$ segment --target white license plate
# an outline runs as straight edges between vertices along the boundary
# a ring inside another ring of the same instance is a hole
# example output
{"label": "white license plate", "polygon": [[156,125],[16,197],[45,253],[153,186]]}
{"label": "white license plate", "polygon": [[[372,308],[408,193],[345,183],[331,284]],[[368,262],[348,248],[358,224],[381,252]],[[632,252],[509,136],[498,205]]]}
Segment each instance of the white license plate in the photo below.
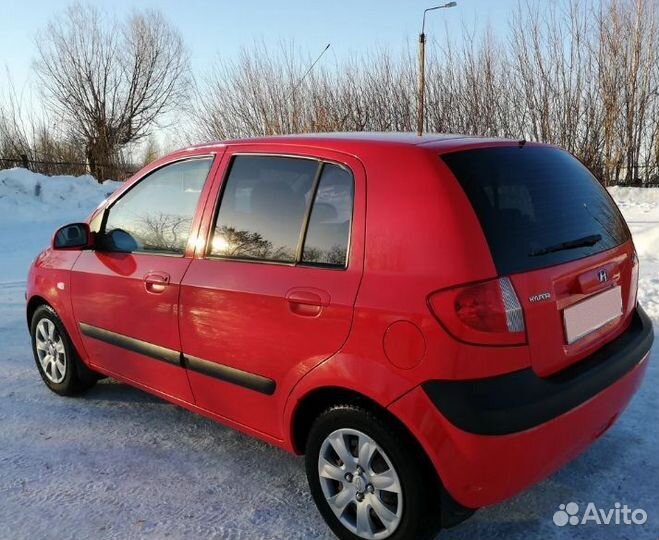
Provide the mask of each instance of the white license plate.
{"label": "white license plate", "polygon": [[571,344],[603,326],[621,316],[623,311],[622,304],[621,288],[617,286],[613,288],[565,309],[563,314],[567,343]]}

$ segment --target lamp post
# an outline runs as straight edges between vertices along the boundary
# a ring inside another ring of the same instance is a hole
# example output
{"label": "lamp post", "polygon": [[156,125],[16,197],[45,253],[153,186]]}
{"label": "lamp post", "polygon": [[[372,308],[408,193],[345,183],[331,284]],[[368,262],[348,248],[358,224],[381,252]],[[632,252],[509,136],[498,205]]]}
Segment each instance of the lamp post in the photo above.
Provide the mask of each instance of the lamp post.
{"label": "lamp post", "polygon": [[418,83],[418,98],[417,121],[417,135],[421,136],[423,132],[424,116],[425,82],[425,44],[426,40],[425,31],[425,24],[426,14],[430,11],[447,8],[457,7],[457,2],[453,1],[445,4],[428,8],[424,10],[421,32],[419,36],[419,60]]}

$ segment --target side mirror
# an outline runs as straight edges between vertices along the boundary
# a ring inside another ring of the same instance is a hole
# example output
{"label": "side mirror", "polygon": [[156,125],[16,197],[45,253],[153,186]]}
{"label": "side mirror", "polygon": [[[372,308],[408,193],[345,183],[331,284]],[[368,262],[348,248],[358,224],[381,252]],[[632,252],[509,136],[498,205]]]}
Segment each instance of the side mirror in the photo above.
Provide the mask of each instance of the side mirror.
{"label": "side mirror", "polygon": [[75,223],[64,226],[57,230],[53,238],[52,244],[52,248],[56,250],[74,250],[89,249],[93,247],[93,236],[87,223]]}

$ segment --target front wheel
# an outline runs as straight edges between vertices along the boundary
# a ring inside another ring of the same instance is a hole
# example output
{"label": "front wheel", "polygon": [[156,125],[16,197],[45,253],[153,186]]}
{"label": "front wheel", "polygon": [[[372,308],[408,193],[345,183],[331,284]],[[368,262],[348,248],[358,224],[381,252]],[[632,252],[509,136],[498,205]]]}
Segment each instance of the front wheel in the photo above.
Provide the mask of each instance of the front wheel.
{"label": "front wheel", "polygon": [[42,379],[49,389],[58,394],[69,396],[78,394],[93,386],[98,379],[98,375],[85,366],[79,358],[63,325],[56,313],[50,306],[42,305],[35,310],[30,327],[33,352],[37,367]]}
{"label": "front wheel", "polygon": [[407,432],[382,416],[355,405],[342,405],[328,409],[314,422],[309,435],[306,451],[306,472],[312,495],[322,515],[335,534],[341,539],[394,540],[429,537],[439,527],[435,516],[439,515],[438,497],[433,492],[433,483],[416,444]]}

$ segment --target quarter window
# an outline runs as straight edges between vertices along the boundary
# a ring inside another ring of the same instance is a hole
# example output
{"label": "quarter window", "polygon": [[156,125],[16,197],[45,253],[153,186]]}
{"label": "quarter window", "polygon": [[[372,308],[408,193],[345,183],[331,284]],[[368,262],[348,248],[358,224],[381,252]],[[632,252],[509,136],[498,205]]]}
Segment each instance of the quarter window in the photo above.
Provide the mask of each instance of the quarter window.
{"label": "quarter window", "polygon": [[332,164],[325,164],[323,169],[310,218],[304,246],[302,262],[314,264],[345,267],[347,254],[353,205],[353,181],[351,173],[342,167]]}
{"label": "quarter window", "polygon": [[104,228],[103,243],[105,249],[109,251],[132,252],[150,252],[183,255],[190,233],[190,229],[200,195],[212,163],[212,158],[203,158],[173,163],[157,170],[143,179],[111,206]]}

